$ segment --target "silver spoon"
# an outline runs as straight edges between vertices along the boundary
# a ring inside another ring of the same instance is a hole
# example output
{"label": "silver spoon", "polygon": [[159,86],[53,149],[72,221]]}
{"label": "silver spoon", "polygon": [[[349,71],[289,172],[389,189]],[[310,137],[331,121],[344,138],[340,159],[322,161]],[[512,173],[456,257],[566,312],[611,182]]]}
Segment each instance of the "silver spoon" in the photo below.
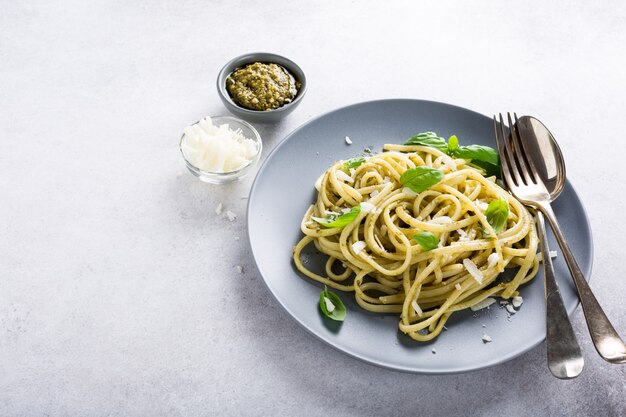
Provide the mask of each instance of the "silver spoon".
{"label": "silver spoon", "polygon": [[[563,302],[555,274],[546,233],[544,216],[540,211],[536,211],[539,238],[541,243],[544,272],[544,282],[546,305],[546,343],[548,367],[554,376],[561,379],[569,379],[577,377],[582,371],[584,366],[584,359],[574,331]],[[541,122],[529,116],[523,116],[517,122],[517,128],[526,145],[534,144],[538,146],[527,146],[528,157],[543,179],[550,194],[550,201],[556,199],[562,191],[564,184],[565,171],[564,164],[552,163],[562,158],[560,150],[554,138]],[[532,153],[537,148],[540,152]]]}
{"label": "silver spoon", "polygon": [[[610,322],[599,304],[576,262],[558,227],[552,228],[560,245],[577,290],[590,334],[596,349],[602,358],[612,363],[626,363],[626,346]],[[562,154],[554,138],[547,128],[538,119],[528,116],[523,116],[517,121],[516,126],[521,138],[523,138],[527,159],[543,182],[550,194],[550,202],[557,198],[564,186],[565,182],[565,166]],[[561,341],[557,338],[551,347],[556,351],[570,349],[571,353],[575,354],[575,348],[562,346]],[[569,331],[562,327],[555,329],[550,329],[552,320],[548,320],[548,332],[553,331],[559,333],[565,331],[565,335]],[[558,290],[558,286],[549,288],[546,279],[546,298]],[[543,229],[543,216],[539,215],[538,219],[540,224],[540,229]],[[544,262],[550,257],[545,254],[546,244],[544,248]]]}

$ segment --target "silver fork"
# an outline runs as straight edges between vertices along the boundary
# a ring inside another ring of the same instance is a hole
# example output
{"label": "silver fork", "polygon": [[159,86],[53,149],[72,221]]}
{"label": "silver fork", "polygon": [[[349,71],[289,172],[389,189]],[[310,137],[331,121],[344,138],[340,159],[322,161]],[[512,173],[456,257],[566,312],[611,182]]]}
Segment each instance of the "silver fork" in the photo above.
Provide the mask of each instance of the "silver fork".
{"label": "silver fork", "polygon": [[[555,215],[550,205],[550,195],[540,176],[533,167],[530,158],[526,158],[527,153],[516,127],[512,122],[510,114],[506,113],[511,133],[509,140],[501,113],[499,116],[499,124],[494,115],[493,121],[496,140],[501,160],[503,177],[513,195],[524,204],[540,210],[548,219],[574,281],[582,306],[588,328],[595,347],[602,358],[612,363],[626,363],[626,346],[611,324],[590,288],[571,251],[561,230]],[[551,317],[548,321],[548,332],[552,331],[563,336],[562,332],[565,328],[550,329],[553,320]],[[551,346],[558,352],[560,344],[555,342]],[[547,346],[550,350],[550,339]],[[517,115],[515,119],[517,124]]]}

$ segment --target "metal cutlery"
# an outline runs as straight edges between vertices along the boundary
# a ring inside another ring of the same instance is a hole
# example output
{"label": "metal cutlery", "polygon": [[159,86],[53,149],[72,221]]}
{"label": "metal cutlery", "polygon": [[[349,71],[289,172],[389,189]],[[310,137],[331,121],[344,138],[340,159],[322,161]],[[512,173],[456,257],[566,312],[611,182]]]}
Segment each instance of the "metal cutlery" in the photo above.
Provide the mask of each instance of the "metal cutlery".
{"label": "metal cutlery", "polygon": [[[626,363],[626,346],[608,319],[590,288],[571,251],[561,230],[556,217],[550,205],[553,199],[542,174],[535,164],[536,159],[531,157],[521,133],[527,136],[528,130],[520,131],[520,124],[515,114],[515,125],[507,113],[510,129],[510,137],[507,133],[502,115],[500,114],[499,121],[493,118],[497,144],[501,158],[503,177],[513,195],[523,203],[539,210],[546,216],[553,230],[573,279],[580,299],[587,324],[595,347],[601,357],[612,363]],[[556,145],[553,162],[557,175],[556,184],[564,183],[565,179],[564,163],[560,151]],[[544,156],[546,152],[539,149],[538,152]],[[536,136],[536,130],[532,130]]]}

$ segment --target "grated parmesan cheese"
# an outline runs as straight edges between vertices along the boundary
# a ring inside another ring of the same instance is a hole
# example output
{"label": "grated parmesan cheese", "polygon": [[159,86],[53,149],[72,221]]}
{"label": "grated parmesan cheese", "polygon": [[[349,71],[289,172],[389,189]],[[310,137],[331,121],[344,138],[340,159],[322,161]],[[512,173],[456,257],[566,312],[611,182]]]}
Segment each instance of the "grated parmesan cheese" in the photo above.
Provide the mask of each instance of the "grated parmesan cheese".
{"label": "grated parmesan cheese", "polygon": [[446,224],[450,224],[452,223],[452,219],[448,216],[439,216],[441,217],[437,217],[430,220],[430,223],[437,224],[445,225]]}
{"label": "grated parmesan cheese", "polygon": [[215,211],[215,212],[217,215],[221,215],[222,211],[223,211],[223,207],[222,203],[219,203],[216,208]]}
{"label": "grated parmesan cheese", "polygon": [[512,298],[512,303],[515,308],[519,308],[522,304],[523,302],[523,298],[520,296],[516,296]]}
{"label": "grated parmesan cheese", "polygon": [[345,136],[345,140],[346,144],[351,145],[353,143],[351,139],[347,136]]}
{"label": "grated parmesan cheese", "polygon": [[366,213],[371,213],[375,212],[376,208],[376,206],[370,203],[366,202],[362,202],[361,204],[360,202],[361,212]]}
{"label": "grated parmesan cheese", "polygon": [[[557,251],[549,251],[550,257],[553,259],[557,257],[558,255]],[[536,254],[538,261],[541,262],[543,261],[543,254],[544,253],[540,252]]]}
{"label": "grated parmesan cheese", "polygon": [[226,215],[229,221],[233,222],[237,217],[237,215],[233,212],[229,210],[230,211],[226,211]]}
{"label": "grated parmesan cheese", "polygon": [[354,179],[343,171],[341,170],[340,170],[335,171],[335,172],[337,179],[338,179],[345,182],[352,183],[354,182]]}
{"label": "grated parmesan cheese", "polygon": [[456,282],[455,287],[457,290],[462,290],[462,288],[460,284],[458,282],[457,284]]}
{"label": "grated parmesan cheese", "polygon": [[324,300],[327,312],[330,313],[331,313],[335,310],[335,306],[332,302],[328,297],[324,297]]}
{"label": "grated parmesan cheese", "polygon": [[370,198],[373,198],[379,194],[379,191],[377,190],[375,190],[370,193]]}
{"label": "grated parmesan cheese", "polygon": [[456,171],[457,170],[457,166],[454,160],[448,156],[447,155],[443,155],[441,158],[442,162],[452,171]]}
{"label": "grated parmesan cheese", "polygon": [[474,279],[477,283],[482,285],[483,277],[483,275],[474,262],[470,259],[467,258],[463,260],[463,264],[466,269],[468,272]]}
{"label": "grated parmesan cheese", "polygon": [[470,307],[472,311],[477,311],[482,309],[488,307],[496,302],[497,301],[493,298],[489,297]]}
{"label": "grated parmesan cheese", "polygon": [[515,314],[516,312],[516,311],[513,306],[513,305],[510,304],[506,304],[505,307],[508,313],[511,314]]}
{"label": "grated parmesan cheese", "polygon": [[367,245],[366,244],[364,241],[358,241],[354,243],[351,245],[353,252],[358,255]]}
{"label": "grated parmesan cheese", "polygon": [[487,334],[483,334],[482,339],[483,342],[486,343],[492,342],[492,338],[488,335]]}
{"label": "grated parmesan cheese", "polygon": [[491,254],[490,254],[487,260],[488,262],[488,266],[489,268],[493,267],[500,261],[501,257],[499,253],[495,252]]}
{"label": "grated parmesan cheese", "polygon": [[402,191],[405,194],[411,197],[415,197],[419,194],[407,187],[404,187]]}
{"label": "grated parmesan cheese", "polygon": [[232,130],[227,123],[217,126],[213,124],[210,117],[206,117],[197,123],[185,128],[181,145],[181,149],[187,161],[197,168],[209,172],[225,173],[239,170],[251,162],[259,152],[259,145],[251,139],[246,138],[240,129]]}

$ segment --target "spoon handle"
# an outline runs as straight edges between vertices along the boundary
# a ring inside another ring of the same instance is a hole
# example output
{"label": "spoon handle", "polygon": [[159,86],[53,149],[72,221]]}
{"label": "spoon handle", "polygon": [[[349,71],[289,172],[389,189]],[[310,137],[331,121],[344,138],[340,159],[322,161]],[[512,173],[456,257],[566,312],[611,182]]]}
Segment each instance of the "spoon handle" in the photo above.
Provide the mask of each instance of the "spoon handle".
{"label": "spoon handle", "polygon": [[548,219],[574,281],[581,303],[589,331],[595,347],[601,357],[607,361],[613,363],[626,363],[626,346],[610,322],[597,300],[587,282],[571,251],[561,230],[555,215],[549,203],[543,203],[538,205],[538,207]]}
{"label": "spoon handle", "polygon": [[561,379],[569,379],[577,377],[582,371],[584,366],[584,359],[575,334],[565,308],[556,279],[549,248],[546,234],[544,216],[540,211],[536,214],[543,259],[546,308],[546,326],[547,332],[546,337],[547,357],[548,367],[554,376]]}

